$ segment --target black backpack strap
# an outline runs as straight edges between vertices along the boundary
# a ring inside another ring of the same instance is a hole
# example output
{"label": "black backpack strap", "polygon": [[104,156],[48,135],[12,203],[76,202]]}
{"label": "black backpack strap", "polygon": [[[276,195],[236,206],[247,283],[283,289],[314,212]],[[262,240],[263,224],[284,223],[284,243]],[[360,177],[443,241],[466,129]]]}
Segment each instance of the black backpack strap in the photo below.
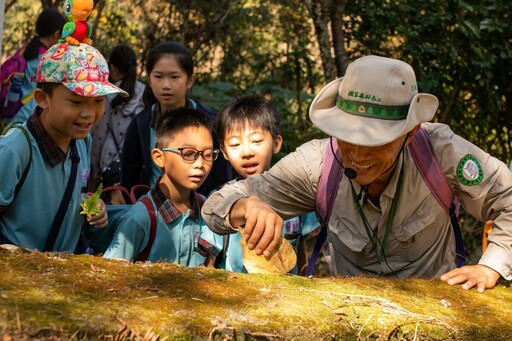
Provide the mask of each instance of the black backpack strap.
{"label": "black backpack strap", "polygon": [[150,199],[146,195],[140,201],[145,205],[148,211],[150,219],[151,224],[150,229],[150,233],[148,243],[145,249],[137,255],[136,261],[146,261],[148,258],[155,238],[157,226],[156,221],[156,214],[153,206]]}
{"label": "black backpack strap", "polygon": [[71,196],[76,182],[78,166],[80,160],[76,146],[76,141],[72,140],[71,144],[72,160],[72,166],[70,176],[62,199],[56,215],[52,224],[51,229],[44,246],[43,251],[45,252],[53,250],[58,235],[65,215],[70,202]]}

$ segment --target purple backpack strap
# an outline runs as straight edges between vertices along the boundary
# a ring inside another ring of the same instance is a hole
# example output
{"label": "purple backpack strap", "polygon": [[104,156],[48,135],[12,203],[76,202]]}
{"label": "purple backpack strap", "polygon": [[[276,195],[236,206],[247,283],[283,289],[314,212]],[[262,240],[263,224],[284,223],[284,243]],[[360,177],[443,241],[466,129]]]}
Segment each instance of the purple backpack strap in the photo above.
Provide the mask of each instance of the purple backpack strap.
{"label": "purple backpack strap", "polygon": [[339,163],[335,161],[333,151],[340,158],[341,158],[335,138],[330,138],[325,150],[322,169],[317,190],[316,201],[316,210],[321,219],[321,229],[312,252],[308,265],[306,276],[312,276],[318,256],[327,236],[327,231],[328,223],[334,203],[337,194],[343,171],[343,167]]}
{"label": "purple backpack strap", "polygon": [[408,146],[411,154],[425,182],[434,196],[446,213],[450,216],[456,244],[456,263],[459,268],[465,264],[465,253],[461,230],[458,219],[459,206],[459,202],[450,187],[435,155],[427,132],[424,128],[420,128],[416,133]]}
{"label": "purple backpack strap", "polygon": [[420,128],[416,133],[408,146],[412,157],[414,160],[423,178],[431,192],[448,215],[452,204],[454,200],[454,195],[448,184],[446,179],[436,158],[434,155],[428,134],[424,128]]}
{"label": "purple backpack strap", "polygon": [[335,161],[333,152],[336,153],[337,157],[341,159],[341,156],[338,150],[335,138],[331,138],[325,150],[321,176],[320,177],[317,192],[316,201],[317,211],[325,224],[328,221],[332,210],[341,179],[342,174],[344,169],[339,163]]}

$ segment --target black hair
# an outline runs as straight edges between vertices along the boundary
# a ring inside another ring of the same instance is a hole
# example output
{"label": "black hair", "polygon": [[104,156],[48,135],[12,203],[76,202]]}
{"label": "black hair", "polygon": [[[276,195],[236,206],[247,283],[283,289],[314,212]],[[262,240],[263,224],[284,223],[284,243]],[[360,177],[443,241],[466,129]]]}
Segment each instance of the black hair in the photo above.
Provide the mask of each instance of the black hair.
{"label": "black hair", "polygon": [[269,132],[274,140],[280,135],[280,128],[278,111],[275,106],[270,103],[263,95],[257,94],[252,95],[247,95],[235,98],[231,100],[220,110],[215,119],[214,128],[220,144],[223,147],[226,132],[233,129],[238,130],[243,129],[247,123],[253,127],[257,127]]}
{"label": "black hair", "polygon": [[157,120],[156,131],[156,146],[165,146],[170,139],[175,135],[186,128],[193,127],[205,127],[211,134],[211,120],[207,117],[205,113],[199,110],[191,108],[183,107],[162,113]]}
{"label": "black hair", "polygon": [[118,94],[112,101],[110,106],[114,107],[121,106],[129,102],[133,98],[137,76],[137,58],[135,52],[131,47],[124,45],[117,45],[112,50],[109,57],[109,64],[113,65],[123,73],[123,77],[119,86],[122,89],[128,93],[128,97],[124,97]]}
{"label": "black hair", "polygon": [[[171,41],[166,41],[158,44],[150,50],[147,57],[146,64],[146,71],[148,78],[157,62],[163,57],[167,55],[171,55],[175,57],[178,63],[190,78],[193,74],[194,68],[192,54],[188,48],[179,42]],[[145,106],[149,107],[158,101],[157,100],[148,84],[144,92],[143,99]]]}
{"label": "black hair", "polygon": [[47,37],[53,34],[57,31],[61,33],[64,25],[67,21],[65,17],[54,8],[49,8],[43,10],[38,17],[36,21],[35,28],[36,34],[32,38],[25,49],[23,53],[24,58],[28,61],[32,60],[38,57],[39,53],[39,48],[45,45],[38,39],[42,37]]}
{"label": "black hair", "polygon": [[58,87],[62,83],[53,83],[46,82],[42,83],[37,83],[37,85],[36,87],[40,89],[49,96],[51,97],[53,95],[54,89]]}

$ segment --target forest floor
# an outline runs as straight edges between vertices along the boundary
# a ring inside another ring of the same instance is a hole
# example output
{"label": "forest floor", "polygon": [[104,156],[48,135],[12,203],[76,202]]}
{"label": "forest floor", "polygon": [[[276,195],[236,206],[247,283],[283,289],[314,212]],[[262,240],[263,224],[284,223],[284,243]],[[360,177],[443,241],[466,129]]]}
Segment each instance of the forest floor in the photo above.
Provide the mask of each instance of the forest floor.
{"label": "forest floor", "polygon": [[307,278],[290,275],[247,275],[206,268],[189,268],[166,263],[133,263],[103,259],[99,257],[37,252],[4,246],[0,248],[0,332],[4,340],[86,340],[90,339],[113,340],[512,340],[512,290],[508,282],[501,282],[493,289],[481,294],[475,290],[465,291],[458,286],[452,287],[438,280],[413,279],[401,280],[374,278]]}

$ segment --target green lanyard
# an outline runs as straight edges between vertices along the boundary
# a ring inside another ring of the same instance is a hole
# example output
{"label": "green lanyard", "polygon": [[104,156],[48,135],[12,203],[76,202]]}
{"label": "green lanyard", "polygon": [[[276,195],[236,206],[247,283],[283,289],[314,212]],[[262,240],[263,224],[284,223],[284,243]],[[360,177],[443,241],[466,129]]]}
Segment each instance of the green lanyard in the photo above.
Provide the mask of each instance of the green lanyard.
{"label": "green lanyard", "polygon": [[399,176],[396,187],[395,196],[392,201],[390,212],[388,216],[384,238],[381,245],[381,252],[379,255],[378,251],[376,238],[372,238],[371,228],[364,214],[357,198],[356,193],[353,186],[352,181],[350,181],[353,196],[356,207],[359,214],[362,220],[368,237],[371,242],[377,253],[377,260],[378,264],[382,264],[385,258],[385,250],[387,243],[393,220],[396,212],[396,208],[400,193],[403,175],[403,162],[402,164]]}

